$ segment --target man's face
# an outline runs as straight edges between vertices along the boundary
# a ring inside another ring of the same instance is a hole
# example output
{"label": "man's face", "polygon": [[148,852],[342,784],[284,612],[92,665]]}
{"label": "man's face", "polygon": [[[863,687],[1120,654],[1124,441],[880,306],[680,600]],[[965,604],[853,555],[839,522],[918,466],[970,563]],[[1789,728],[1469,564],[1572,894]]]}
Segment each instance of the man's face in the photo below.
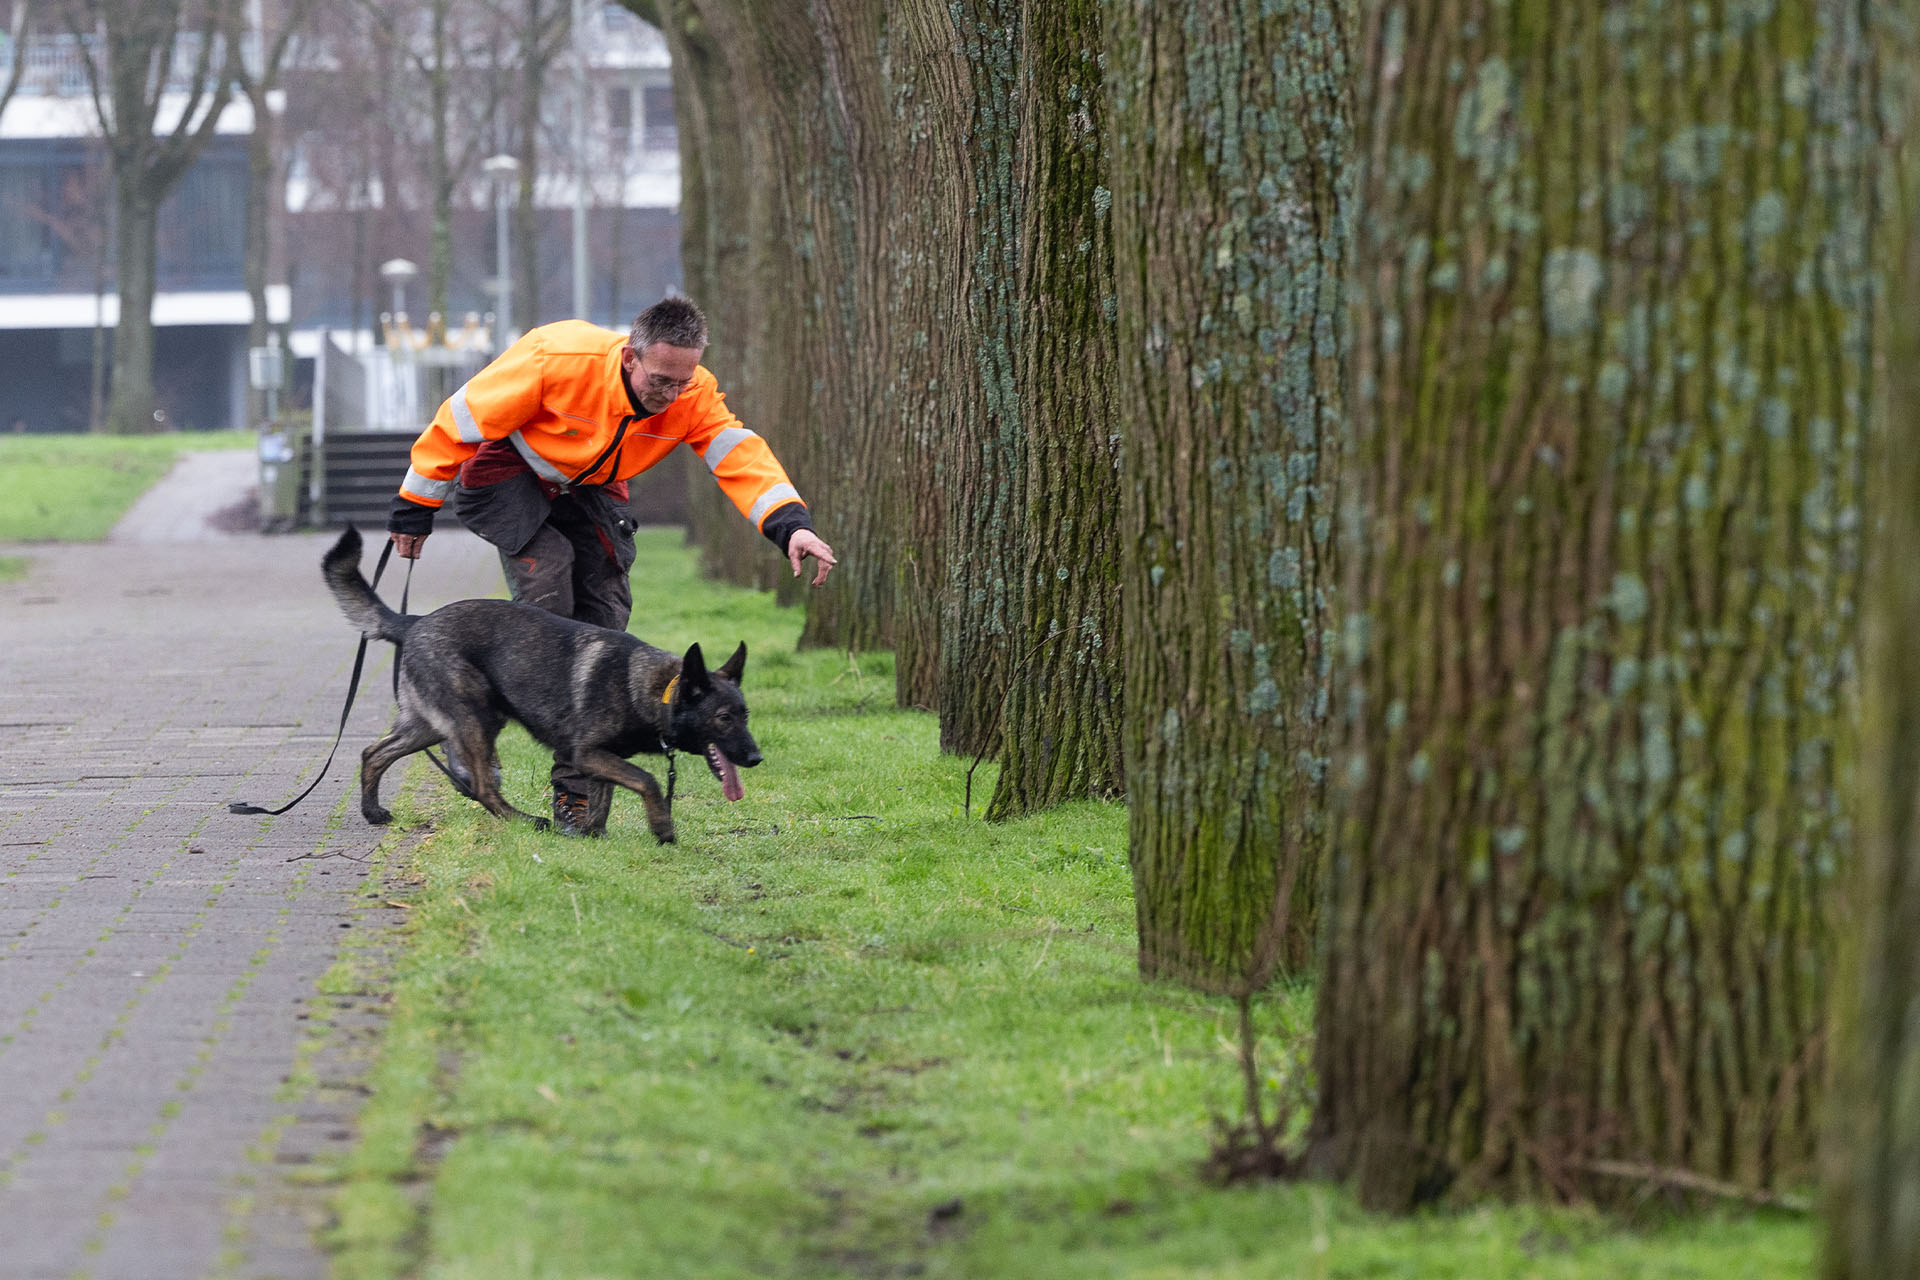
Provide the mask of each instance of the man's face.
{"label": "man's face", "polygon": [[684,391],[694,376],[702,354],[702,349],[677,347],[662,343],[653,343],[640,352],[630,345],[623,349],[622,366],[636,399],[649,414],[663,412]]}

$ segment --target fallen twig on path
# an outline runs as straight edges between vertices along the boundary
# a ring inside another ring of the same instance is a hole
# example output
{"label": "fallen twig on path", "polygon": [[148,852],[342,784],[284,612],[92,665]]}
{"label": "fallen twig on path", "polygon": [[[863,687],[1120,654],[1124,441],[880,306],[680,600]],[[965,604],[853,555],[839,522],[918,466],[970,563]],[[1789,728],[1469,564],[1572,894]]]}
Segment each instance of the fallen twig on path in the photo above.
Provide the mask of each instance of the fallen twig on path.
{"label": "fallen twig on path", "polygon": [[364,864],[369,860],[370,853],[355,856],[342,850],[334,850],[325,852],[311,852],[293,856],[282,860],[287,863],[304,860],[321,860],[329,858],[338,858],[351,862]]}

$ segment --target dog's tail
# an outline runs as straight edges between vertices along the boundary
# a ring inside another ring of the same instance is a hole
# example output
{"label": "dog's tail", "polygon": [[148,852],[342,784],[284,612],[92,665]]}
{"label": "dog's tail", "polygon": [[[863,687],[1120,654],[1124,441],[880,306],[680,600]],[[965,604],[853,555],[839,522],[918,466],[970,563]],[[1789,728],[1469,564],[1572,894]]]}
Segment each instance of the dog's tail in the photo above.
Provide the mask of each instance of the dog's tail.
{"label": "dog's tail", "polygon": [[359,570],[362,542],[360,533],[351,524],[322,559],[323,574],[329,589],[349,621],[365,635],[399,644],[415,620],[414,616],[397,613],[379,599]]}

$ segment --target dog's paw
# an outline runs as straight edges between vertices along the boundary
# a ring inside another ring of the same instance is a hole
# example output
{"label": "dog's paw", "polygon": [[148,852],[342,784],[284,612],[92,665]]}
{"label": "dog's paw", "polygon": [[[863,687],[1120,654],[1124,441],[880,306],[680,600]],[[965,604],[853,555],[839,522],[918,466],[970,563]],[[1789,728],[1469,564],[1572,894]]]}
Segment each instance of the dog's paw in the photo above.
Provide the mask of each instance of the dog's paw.
{"label": "dog's paw", "polygon": [[549,831],[553,828],[553,824],[550,819],[543,817],[535,817],[533,820],[533,825],[536,832],[545,832]]}
{"label": "dog's paw", "polygon": [[388,825],[392,819],[392,814],[385,808],[372,807],[363,809],[363,815],[368,823],[378,826]]}

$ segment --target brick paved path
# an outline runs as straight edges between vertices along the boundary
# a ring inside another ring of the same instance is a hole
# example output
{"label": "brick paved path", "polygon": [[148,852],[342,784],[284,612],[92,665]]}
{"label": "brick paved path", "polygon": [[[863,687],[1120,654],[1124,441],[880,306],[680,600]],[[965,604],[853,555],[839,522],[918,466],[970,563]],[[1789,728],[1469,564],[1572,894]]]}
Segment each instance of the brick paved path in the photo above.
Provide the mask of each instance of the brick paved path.
{"label": "brick paved path", "polygon": [[[354,638],[322,589],[317,563],[329,537],[300,536],[1,549],[30,558],[29,577],[0,585],[0,1276],[8,1280],[324,1275],[325,1259],[308,1238],[316,1196],[292,1190],[274,1156],[303,1105],[282,1088],[300,1046],[301,1016],[348,929],[367,916],[349,911],[365,869],[342,858],[288,860],[334,850],[364,854],[380,835],[341,805],[363,747],[391,714],[383,644],[332,772],[310,799],[280,819],[227,814],[233,798],[274,807],[295,795],[326,757],[351,661]],[[499,591],[498,563],[479,541],[455,529],[436,535],[414,579],[413,610]],[[395,560],[382,593],[396,603],[403,562]]]}

